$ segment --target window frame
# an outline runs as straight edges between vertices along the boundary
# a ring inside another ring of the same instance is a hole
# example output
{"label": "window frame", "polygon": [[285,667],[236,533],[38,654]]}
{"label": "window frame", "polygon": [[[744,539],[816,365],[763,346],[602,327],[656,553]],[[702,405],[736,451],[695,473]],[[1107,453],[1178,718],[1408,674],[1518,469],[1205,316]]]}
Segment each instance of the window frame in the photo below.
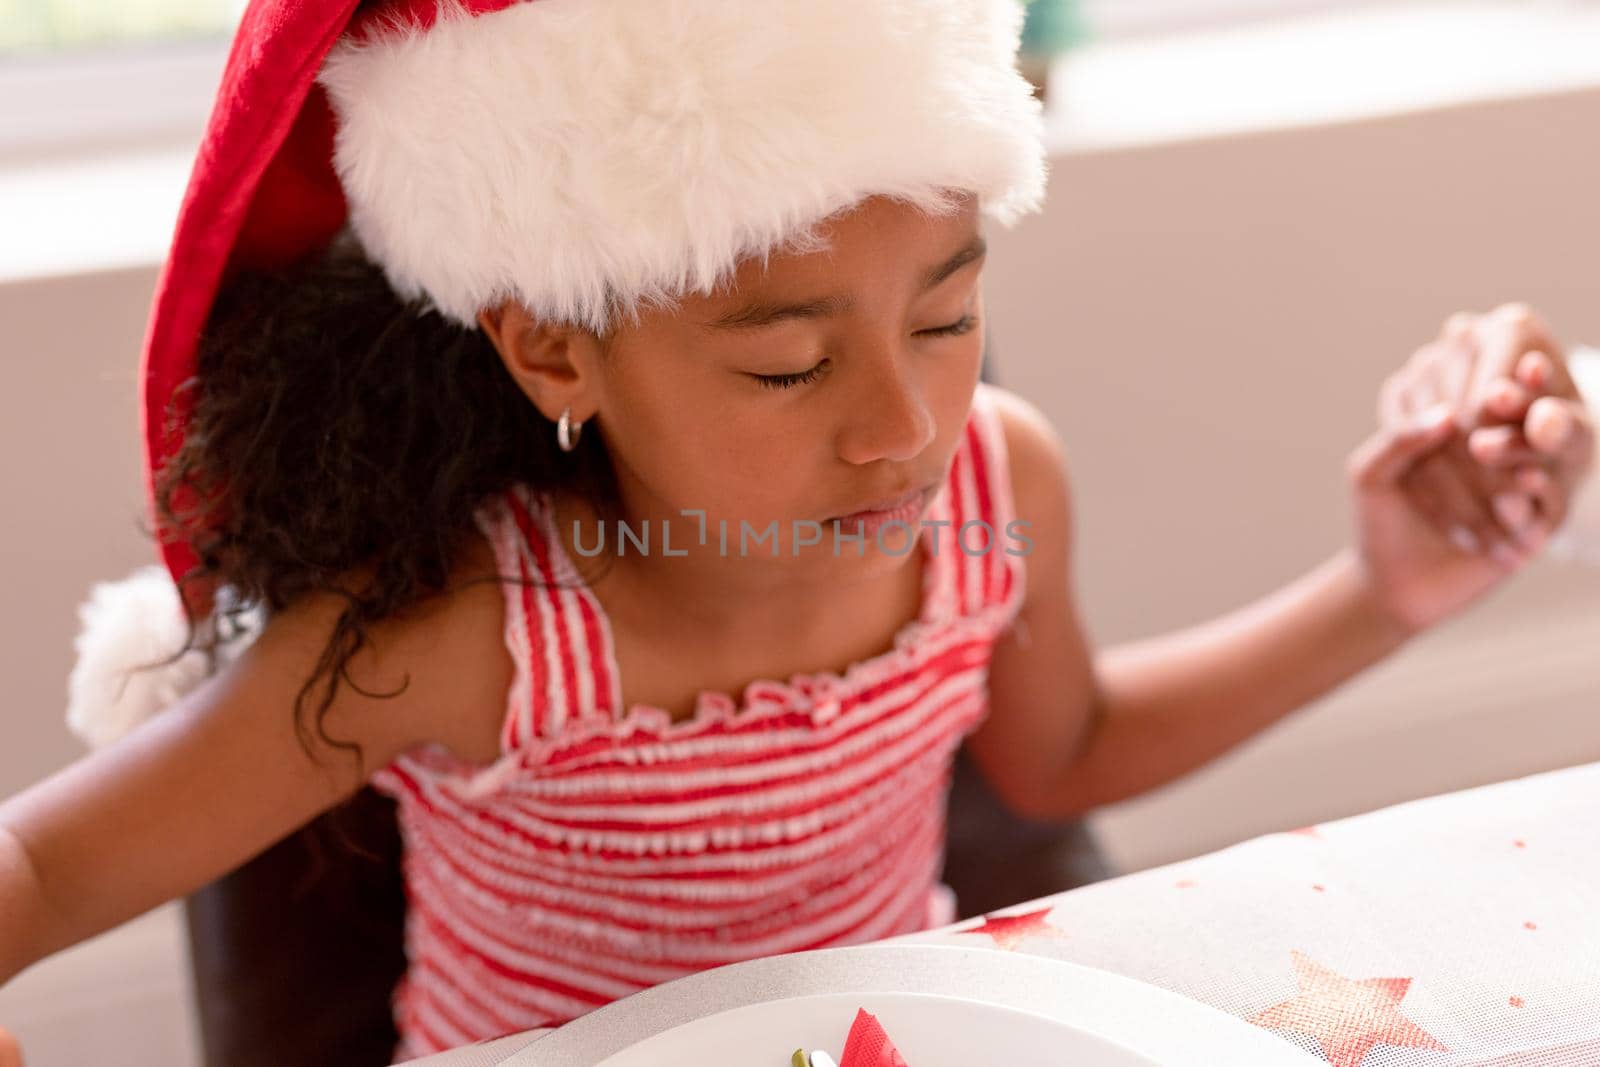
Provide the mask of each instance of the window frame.
{"label": "window frame", "polygon": [[17,161],[44,155],[78,155],[149,147],[154,144],[197,140],[211,111],[231,40],[206,37],[196,40],[114,48],[94,48],[36,57],[19,57],[0,66],[0,99],[34,101],[36,105],[0,110],[0,160]]}
{"label": "window frame", "polygon": [[[231,42],[229,35],[180,41],[100,46],[30,57],[10,57],[0,64],[0,99],[32,101],[31,107],[0,110],[0,166],[30,162],[37,157],[98,155],[198,141],[210,112]],[[1394,0],[1082,0],[1083,13],[1095,39],[1116,39],[1213,28],[1220,25],[1366,6],[1379,6]],[[245,0],[235,0],[242,14]]]}
{"label": "window frame", "polygon": [[1231,23],[1256,22],[1353,8],[1391,5],[1394,0],[1080,0],[1085,20],[1095,39],[1113,39],[1217,28]]}

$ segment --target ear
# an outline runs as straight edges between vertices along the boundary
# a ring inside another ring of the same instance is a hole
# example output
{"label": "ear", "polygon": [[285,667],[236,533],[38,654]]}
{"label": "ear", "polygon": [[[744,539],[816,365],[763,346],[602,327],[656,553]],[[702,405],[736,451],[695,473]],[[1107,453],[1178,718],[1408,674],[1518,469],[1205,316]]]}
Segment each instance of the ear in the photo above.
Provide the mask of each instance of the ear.
{"label": "ear", "polygon": [[598,337],[584,328],[536,319],[517,301],[509,300],[480,312],[478,322],[517,385],[547,419],[554,421],[570,406],[575,419],[586,420],[598,409],[598,371],[601,346]]}

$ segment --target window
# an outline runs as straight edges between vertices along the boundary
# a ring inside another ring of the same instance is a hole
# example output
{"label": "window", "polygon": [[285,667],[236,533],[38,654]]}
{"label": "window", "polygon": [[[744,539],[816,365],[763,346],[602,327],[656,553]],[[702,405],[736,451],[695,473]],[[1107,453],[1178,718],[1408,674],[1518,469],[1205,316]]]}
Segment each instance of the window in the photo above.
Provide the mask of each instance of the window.
{"label": "window", "polygon": [[1115,37],[1194,29],[1242,21],[1257,20],[1388,3],[1393,0],[1079,0],[1087,23],[1097,37]]}
{"label": "window", "polygon": [[0,56],[10,59],[20,56],[45,56],[86,49],[223,38],[230,34],[243,7],[239,0],[0,0]]}
{"label": "window", "polygon": [[210,109],[233,32],[246,0],[0,0],[0,100],[32,102],[30,106],[0,108],[0,167],[27,165],[42,158],[148,149],[196,141]]}

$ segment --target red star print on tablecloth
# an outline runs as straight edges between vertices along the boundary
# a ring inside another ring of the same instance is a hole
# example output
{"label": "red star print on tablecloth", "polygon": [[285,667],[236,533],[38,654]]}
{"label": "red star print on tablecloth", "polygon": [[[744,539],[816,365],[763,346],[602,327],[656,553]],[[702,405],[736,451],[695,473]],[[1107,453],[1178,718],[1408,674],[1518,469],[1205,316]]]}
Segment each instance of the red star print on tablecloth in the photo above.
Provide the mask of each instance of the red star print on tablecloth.
{"label": "red star print on tablecloth", "polygon": [[1028,937],[1045,937],[1060,938],[1066,936],[1064,931],[1049,924],[1047,918],[1052,909],[1044,908],[1012,916],[985,916],[984,925],[957,933],[972,934],[982,934],[991,937],[998,949],[1013,950],[1019,942]]}
{"label": "red star print on tablecloth", "polygon": [[1338,1067],[1359,1067],[1368,1051],[1378,1044],[1449,1052],[1448,1048],[1400,1013],[1400,1004],[1411,984],[1412,978],[1390,978],[1348,979],[1299,952],[1291,953],[1299,992],[1295,997],[1266,1009],[1247,1021],[1265,1028],[1284,1029],[1315,1038],[1328,1061]]}

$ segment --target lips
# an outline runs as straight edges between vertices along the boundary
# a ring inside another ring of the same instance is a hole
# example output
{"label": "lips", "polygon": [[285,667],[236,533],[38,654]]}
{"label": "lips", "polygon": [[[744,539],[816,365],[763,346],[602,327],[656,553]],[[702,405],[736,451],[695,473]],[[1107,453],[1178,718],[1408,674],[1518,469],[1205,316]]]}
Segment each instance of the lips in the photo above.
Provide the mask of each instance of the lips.
{"label": "lips", "polygon": [[858,518],[876,514],[892,513],[909,509],[931,496],[935,486],[930,485],[911,490],[895,497],[879,500],[845,514],[830,517],[828,521]]}

